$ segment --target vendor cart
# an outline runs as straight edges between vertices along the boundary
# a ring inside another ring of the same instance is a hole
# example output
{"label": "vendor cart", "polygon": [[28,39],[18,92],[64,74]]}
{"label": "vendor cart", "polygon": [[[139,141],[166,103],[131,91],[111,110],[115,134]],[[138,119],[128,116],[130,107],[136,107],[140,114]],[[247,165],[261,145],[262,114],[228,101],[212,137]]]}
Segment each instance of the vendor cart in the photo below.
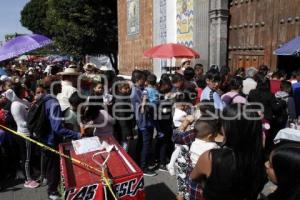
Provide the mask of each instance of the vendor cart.
{"label": "vendor cart", "polygon": [[[112,135],[98,137],[102,143],[104,141],[114,148],[108,153],[103,153],[99,150],[78,155],[75,152],[72,143],[61,144],[59,147],[60,152],[91,166],[99,169],[104,166],[106,167],[105,172],[110,181],[111,185],[116,197],[121,200],[145,200],[143,174],[141,170],[127,153],[117,142]],[[72,163],[72,161],[61,156],[61,162],[62,180],[64,188],[64,200],[90,200],[94,199],[98,200],[113,199],[113,198],[106,184],[99,173],[93,172],[80,165]]]}

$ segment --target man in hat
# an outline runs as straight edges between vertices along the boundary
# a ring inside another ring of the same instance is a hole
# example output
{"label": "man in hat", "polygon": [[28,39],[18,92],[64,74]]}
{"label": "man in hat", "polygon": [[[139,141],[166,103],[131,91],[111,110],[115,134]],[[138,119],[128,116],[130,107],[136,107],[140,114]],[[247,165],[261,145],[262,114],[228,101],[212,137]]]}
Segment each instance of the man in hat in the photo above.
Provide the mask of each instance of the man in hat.
{"label": "man in hat", "polygon": [[87,63],[83,66],[84,72],[85,70],[84,76],[85,74],[88,78],[89,77],[93,78],[93,73],[94,73],[96,69],[96,65],[92,63]]}
{"label": "man in hat", "polygon": [[181,61],[181,65],[179,70],[176,72],[183,75],[186,68],[191,67],[191,60],[189,59],[182,59]]}
{"label": "man in hat", "polygon": [[71,65],[62,72],[61,72],[57,74],[62,76],[61,87],[61,94],[60,92],[57,96],[57,98],[61,107],[62,112],[66,111],[71,106],[69,102],[69,99],[72,94],[77,91],[77,87],[76,89],[77,83],[77,79],[79,75],[79,74],[76,69],[75,66]]}

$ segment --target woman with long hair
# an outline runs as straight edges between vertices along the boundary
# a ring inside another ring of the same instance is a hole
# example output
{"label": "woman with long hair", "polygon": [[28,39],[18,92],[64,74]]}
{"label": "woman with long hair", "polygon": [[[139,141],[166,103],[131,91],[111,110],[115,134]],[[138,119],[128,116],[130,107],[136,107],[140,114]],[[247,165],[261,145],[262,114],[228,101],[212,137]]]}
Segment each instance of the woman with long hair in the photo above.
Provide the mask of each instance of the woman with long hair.
{"label": "woman with long hair", "polygon": [[266,198],[269,200],[296,200],[300,199],[300,175],[299,171],[300,167],[300,144],[285,144],[274,149],[271,154],[269,161],[267,161],[265,165],[268,176],[271,181],[278,186],[275,192],[271,194]]}
{"label": "woman with long hair", "polygon": [[[21,84],[22,83],[16,83],[12,86],[12,90],[14,94],[14,98],[11,105],[11,113],[17,125],[17,132],[24,135],[25,136],[30,137],[30,133],[28,129],[27,122],[26,120],[28,116],[28,108],[29,110],[28,104],[29,103],[22,99],[24,99],[26,90],[25,89]],[[17,148],[16,148],[19,152],[20,159],[20,163],[22,168],[22,170],[25,175],[25,180],[24,187],[29,188],[35,188],[39,186],[39,183],[32,178],[31,175],[31,144],[29,141],[25,140],[22,138],[15,138],[17,143]],[[19,174],[18,171],[17,174]]]}
{"label": "woman with long hair", "polygon": [[203,154],[199,159],[191,174],[191,178],[196,181],[200,179],[203,184],[203,195],[206,200],[255,200],[262,189],[264,185],[266,176],[264,170],[264,155],[262,141],[262,122],[257,113],[250,109],[249,105],[234,104],[225,108],[221,115],[222,125],[222,129],[225,139],[221,149],[213,149]]}
{"label": "woman with long hair", "polygon": [[286,103],[280,102],[277,101],[274,94],[271,93],[270,88],[270,82],[264,75],[264,74],[260,72],[256,74],[255,78],[257,82],[257,87],[255,90],[251,90],[248,97],[248,102],[253,103],[259,103],[263,106],[263,110],[261,112],[262,115],[265,120],[269,123],[271,127],[269,131],[267,131],[266,136],[266,152],[268,156],[269,154],[273,148],[274,144],[273,145],[273,140],[280,129],[282,129],[282,123],[280,119],[281,119],[283,115],[282,114],[286,109]]}
{"label": "woman with long hair", "polygon": [[113,129],[115,121],[112,117],[99,101],[98,99],[89,99],[87,107],[83,107],[82,113],[82,119],[85,125],[84,126],[87,130],[87,135],[90,136],[99,136],[109,134],[113,135]]}

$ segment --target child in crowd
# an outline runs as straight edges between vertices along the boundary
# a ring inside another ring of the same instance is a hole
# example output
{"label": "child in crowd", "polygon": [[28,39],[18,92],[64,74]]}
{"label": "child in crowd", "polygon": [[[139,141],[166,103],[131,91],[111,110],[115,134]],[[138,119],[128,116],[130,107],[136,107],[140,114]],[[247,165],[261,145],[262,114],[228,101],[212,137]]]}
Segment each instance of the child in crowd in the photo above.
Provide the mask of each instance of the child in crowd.
{"label": "child in crowd", "polygon": [[184,74],[184,80],[185,78],[184,84],[184,88],[194,88],[194,89],[196,88],[196,84],[194,78],[195,76],[195,72],[193,68],[189,67],[185,69]]}
{"label": "child in crowd", "polygon": [[203,79],[204,77],[204,68],[202,64],[199,63],[194,66],[195,76],[195,81],[200,80],[198,79]]}
{"label": "child in crowd", "polygon": [[158,90],[156,89],[157,79],[155,75],[154,74],[149,74],[145,83],[146,85],[145,91],[144,89],[143,94],[145,98],[147,95],[148,102],[151,104],[156,105],[158,104],[159,96]]}
{"label": "child in crowd", "polygon": [[206,81],[207,85],[205,89],[203,91],[201,95],[201,101],[205,100],[209,100],[212,104],[213,103],[215,108],[221,110],[223,110],[224,106],[225,106],[220,96],[216,91],[217,90],[221,79],[220,75],[218,71],[214,69],[210,69],[206,74]]}
{"label": "child in crowd", "polygon": [[175,93],[178,92],[183,92],[184,88],[184,76],[181,74],[177,73],[173,75],[172,78],[173,91],[171,91]]}
{"label": "child in crowd", "polygon": [[45,90],[44,86],[40,85],[39,84],[36,88],[35,92],[34,101],[38,101],[42,96],[46,94],[46,90]]}
{"label": "child in crowd", "polygon": [[148,117],[148,120],[150,117],[152,122],[153,120],[153,125],[156,129],[157,130],[158,129],[157,118],[157,112],[159,101],[159,93],[156,87],[157,83],[157,79],[155,75],[153,74],[149,74],[145,83],[146,87],[143,91],[143,97],[141,111],[143,114],[145,111],[146,107],[147,109],[146,113],[145,113]]}
{"label": "child in crowd", "polygon": [[149,159],[151,150],[151,146],[153,138],[154,125],[152,116],[149,113],[147,107],[149,108],[151,106],[143,106],[143,90],[146,80],[146,76],[144,72],[139,70],[135,70],[132,75],[132,80],[134,84],[132,88],[131,96],[131,100],[134,110],[135,117],[137,125],[138,131],[137,152],[140,152],[141,154],[137,156],[137,161],[139,162],[145,176],[154,176],[157,174],[149,168]]}
{"label": "child in crowd", "polygon": [[207,117],[211,117],[207,115],[206,119],[205,116],[200,117],[200,119],[196,121],[195,126],[194,124],[194,129],[196,137],[190,148],[190,158],[192,163],[192,167],[196,167],[195,166],[200,156],[205,152],[211,149],[217,148],[218,146],[214,141],[218,134],[219,129],[218,126],[218,119],[213,119],[211,120]]}
{"label": "child in crowd", "polygon": [[97,96],[101,97],[104,93],[104,82],[102,81],[96,81],[93,83],[93,87],[92,96]]}
{"label": "child in crowd", "polygon": [[[190,99],[189,99],[187,94],[183,93],[180,94],[177,94],[175,98],[175,109],[173,117],[173,124],[175,129],[181,126],[181,123],[187,118],[191,118],[192,116],[187,114],[190,108]],[[169,172],[172,176],[175,175],[175,167],[174,169],[175,162],[178,157],[179,153],[180,153],[181,145],[175,143],[175,149],[172,154],[170,161],[170,162],[167,166],[167,168]]]}
{"label": "child in crowd", "polygon": [[114,129],[115,129],[115,136],[116,138],[125,150],[128,151],[129,141],[133,139],[134,121],[134,114],[130,99],[130,94],[131,90],[130,85],[125,79],[121,78],[116,82],[116,89],[115,87],[116,94],[115,98],[116,97],[113,111],[113,115],[116,121]]}

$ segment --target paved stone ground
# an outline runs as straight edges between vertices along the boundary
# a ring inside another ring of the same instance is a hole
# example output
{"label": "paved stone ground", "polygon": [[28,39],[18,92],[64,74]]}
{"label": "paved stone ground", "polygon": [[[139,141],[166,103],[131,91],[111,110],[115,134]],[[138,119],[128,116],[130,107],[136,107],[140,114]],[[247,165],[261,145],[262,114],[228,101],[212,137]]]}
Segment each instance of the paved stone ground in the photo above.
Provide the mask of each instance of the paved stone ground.
{"label": "paved stone ground", "polygon": [[[145,177],[145,189],[148,200],[153,200],[151,199],[160,200],[171,200],[175,199],[176,187],[176,181],[174,177],[172,177],[166,173],[158,172],[158,176],[154,177]],[[41,187],[34,189],[28,189],[23,187],[23,184],[17,183],[17,185],[10,183],[8,188],[0,192],[0,199],[3,200],[43,200],[47,199],[46,190],[47,192],[47,187]]]}
{"label": "paved stone ground", "polygon": [[[158,176],[152,177],[145,177],[145,189],[147,200],[175,200],[177,190],[176,179],[165,172],[161,172],[157,171]],[[0,191],[0,200],[47,200],[47,187],[41,187],[34,189],[28,189],[23,187],[23,184],[19,183],[14,183],[12,181],[4,184],[8,186],[6,190]],[[275,188],[271,183],[268,183],[265,188],[263,192],[264,194],[268,194],[272,192]],[[134,158],[135,147],[129,150]],[[134,146],[136,145],[131,145]]]}
{"label": "paved stone ground", "polygon": [[[158,176],[154,177],[145,177],[145,188],[147,200],[174,200],[177,188],[176,187],[176,181],[174,176],[172,177],[165,172],[158,172]],[[34,189],[28,189],[23,187],[23,184],[19,184],[15,185],[11,184],[8,188],[0,192],[0,199],[3,200],[47,200],[46,189],[48,187],[41,187]],[[265,186],[264,194],[268,194],[274,190],[274,186],[269,183]]]}

